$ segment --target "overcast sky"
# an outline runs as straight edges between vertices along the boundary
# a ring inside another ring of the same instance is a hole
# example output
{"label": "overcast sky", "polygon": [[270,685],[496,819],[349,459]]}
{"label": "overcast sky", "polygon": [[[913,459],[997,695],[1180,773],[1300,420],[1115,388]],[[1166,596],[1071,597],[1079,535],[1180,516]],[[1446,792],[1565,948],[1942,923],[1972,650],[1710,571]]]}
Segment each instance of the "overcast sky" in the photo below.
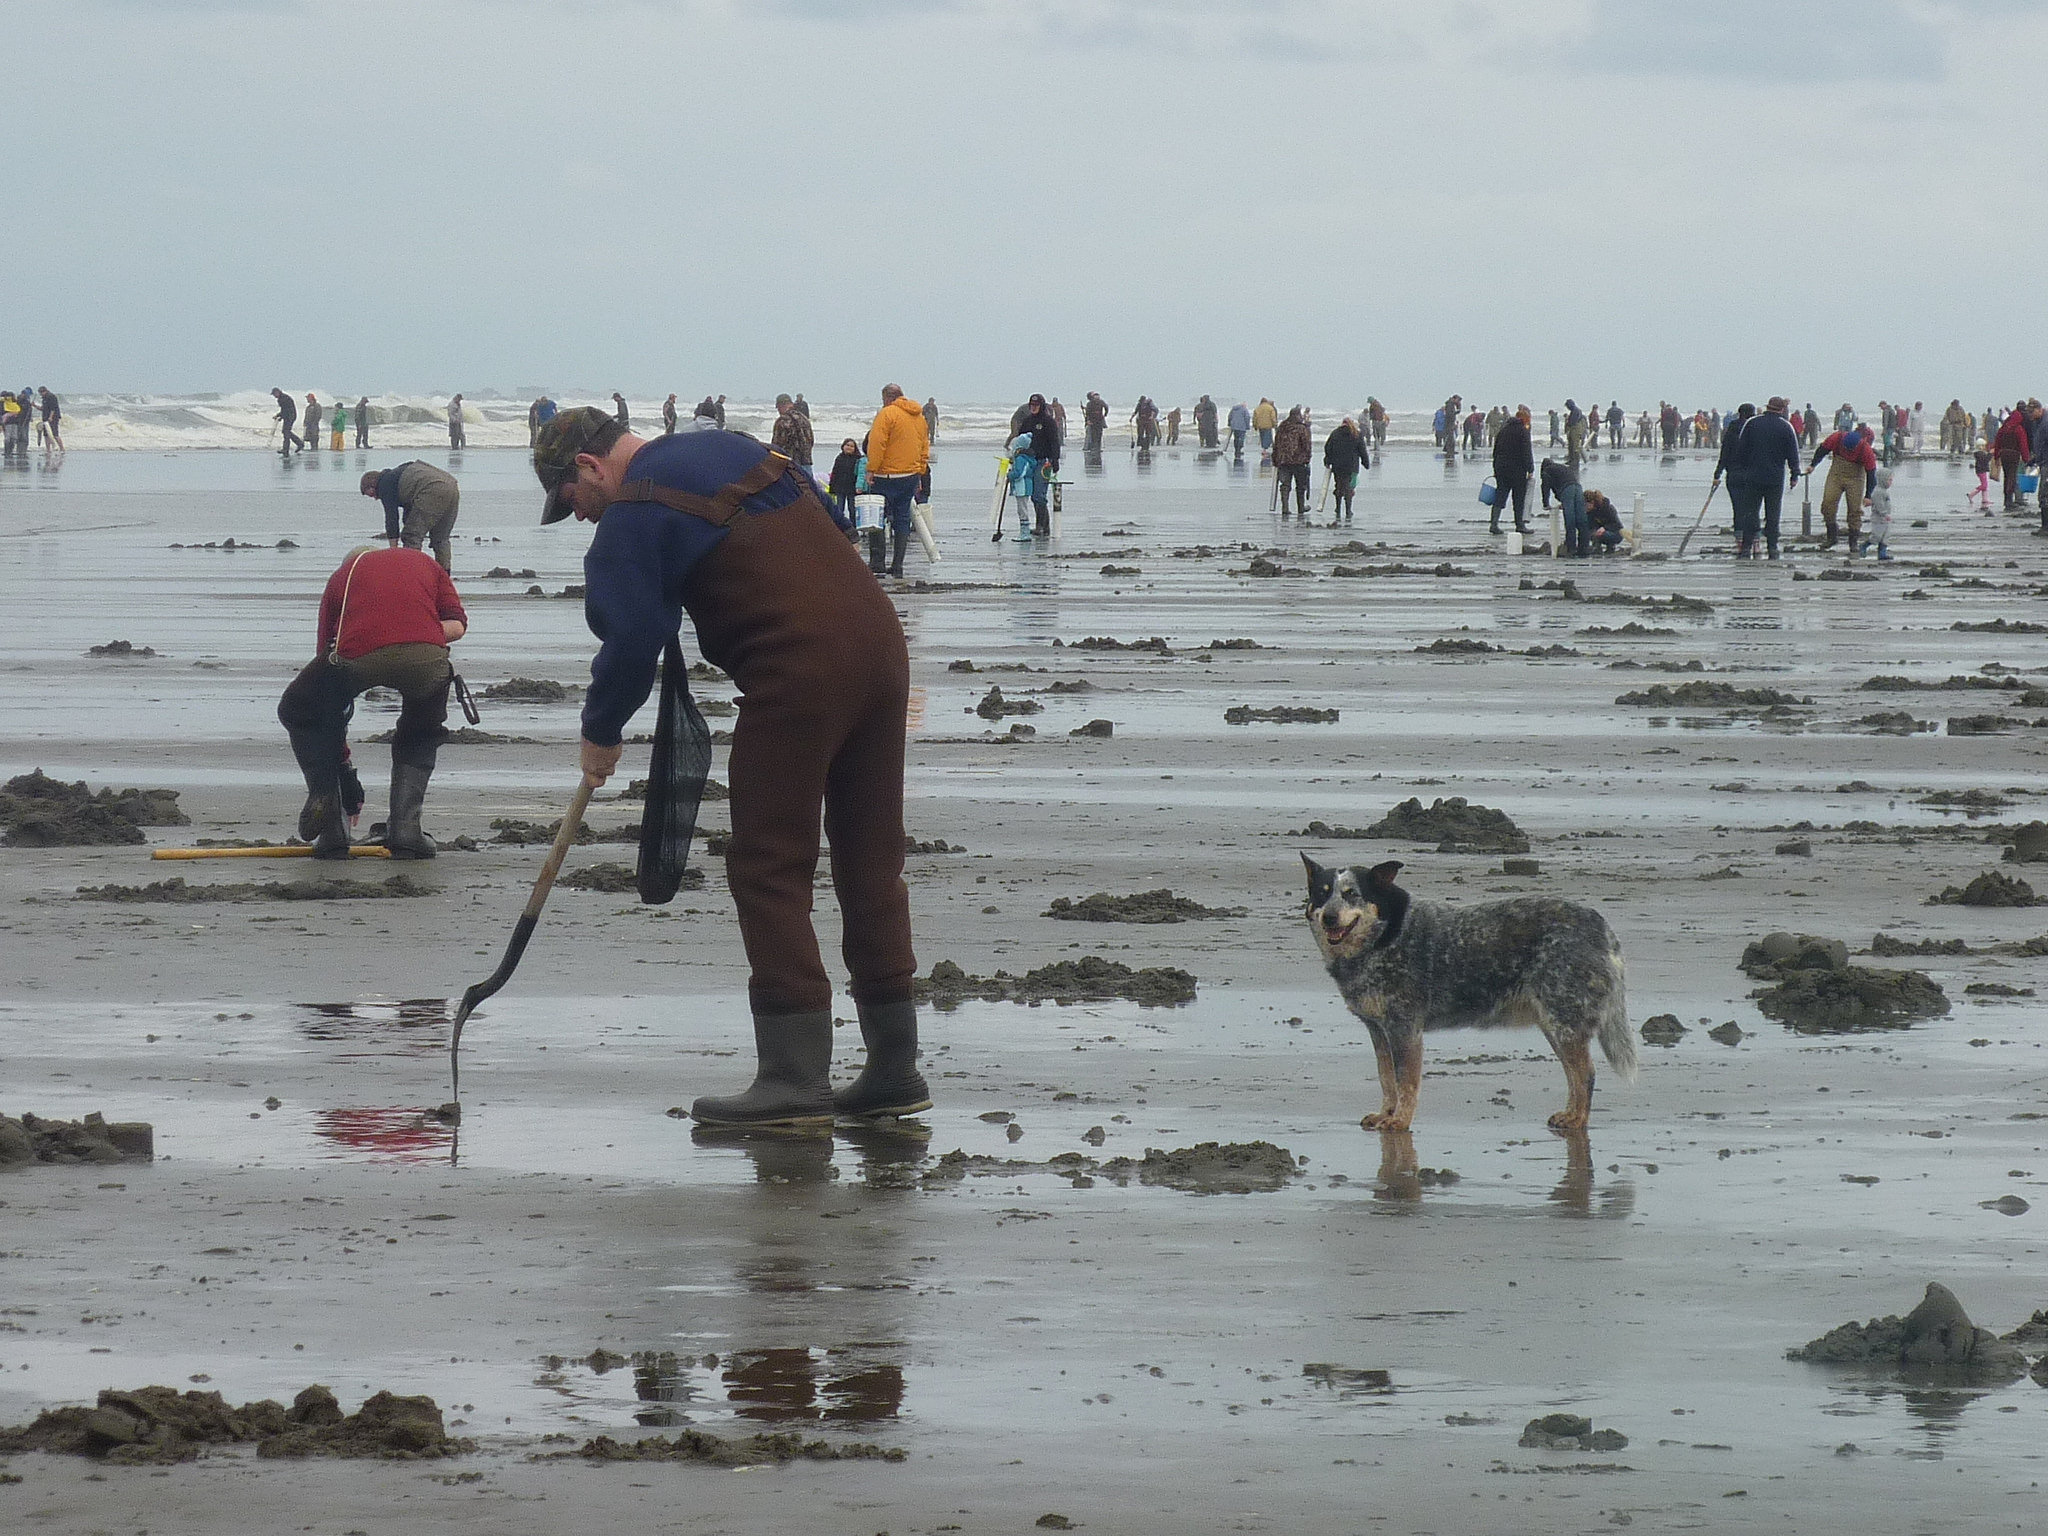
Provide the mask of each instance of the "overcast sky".
{"label": "overcast sky", "polygon": [[1781,389],[1816,400],[2039,394],[2048,5],[2036,0],[956,0],[318,0],[68,0],[7,11],[0,372],[71,390],[232,390],[316,376],[354,391],[553,388],[865,398],[886,378],[943,400],[1008,400],[1030,391],[1353,401],[1550,400],[1566,394],[1724,404]]}

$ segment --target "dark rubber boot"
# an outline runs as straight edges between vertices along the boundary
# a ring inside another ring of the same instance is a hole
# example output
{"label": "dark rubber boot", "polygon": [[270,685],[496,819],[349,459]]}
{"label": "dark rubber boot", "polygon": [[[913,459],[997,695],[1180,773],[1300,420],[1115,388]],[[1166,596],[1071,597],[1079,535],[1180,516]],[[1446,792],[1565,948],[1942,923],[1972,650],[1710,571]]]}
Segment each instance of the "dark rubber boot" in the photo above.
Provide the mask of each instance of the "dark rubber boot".
{"label": "dark rubber boot", "polygon": [[320,761],[322,754],[306,732],[289,731],[294,753],[300,763],[309,795],[298,818],[298,836],[312,846],[312,857],[323,859],[347,858],[350,838],[343,798],[341,772]]}
{"label": "dark rubber boot", "polygon": [[888,574],[893,577],[901,578],[903,574],[903,564],[907,541],[906,534],[897,530],[891,530],[890,538],[891,544],[890,564]]}
{"label": "dark rubber boot", "polygon": [[1042,538],[1049,538],[1051,533],[1048,509],[1041,506],[1036,508],[1035,513],[1034,530],[1037,537]]}
{"label": "dark rubber boot", "polygon": [[394,762],[391,775],[390,808],[384,843],[393,859],[430,860],[436,857],[437,848],[432,838],[422,831],[420,822],[423,803],[433,767]]}
{"label": "dark rubber boot", "polygon": [[916,1067],[919,1046],[915,1001],[859,1008],[859,1023],[868,1058],[855,1082],[831,1095],[834,1110],[840,1115],[854,1117],[901,1117],[932,1108],[928,1086]]}
{"label": "dark rubber boot", "polygon": [[886,555],[884,530],[879,529],[867,529],[866,533],[870,570],[876,577],[886,573]]}
{"label": "dark rubber boot", "polygon": [[829,1071],[832,1048],[832,1017],[829,1009],[815,1012],[754,1017],[758,1071],[754,1083],[737,1095],[698,1098],[691,1106],[692,1117],[706,1125],[828,1126],[834,1113]]}

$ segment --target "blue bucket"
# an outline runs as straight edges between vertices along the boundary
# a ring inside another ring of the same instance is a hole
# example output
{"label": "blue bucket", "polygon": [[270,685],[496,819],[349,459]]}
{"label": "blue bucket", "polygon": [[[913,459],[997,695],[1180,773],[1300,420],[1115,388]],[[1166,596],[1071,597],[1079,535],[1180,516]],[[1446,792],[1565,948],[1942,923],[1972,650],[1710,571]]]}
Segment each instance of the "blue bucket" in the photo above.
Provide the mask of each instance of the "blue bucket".
{"label": "blue bucket", "polygon": [[1493,478],[1489,477],[1483,481],[1479,491],[1479,500],[1481,504],[1490,507],[1495,506],[1499,495],[1498,488]]}

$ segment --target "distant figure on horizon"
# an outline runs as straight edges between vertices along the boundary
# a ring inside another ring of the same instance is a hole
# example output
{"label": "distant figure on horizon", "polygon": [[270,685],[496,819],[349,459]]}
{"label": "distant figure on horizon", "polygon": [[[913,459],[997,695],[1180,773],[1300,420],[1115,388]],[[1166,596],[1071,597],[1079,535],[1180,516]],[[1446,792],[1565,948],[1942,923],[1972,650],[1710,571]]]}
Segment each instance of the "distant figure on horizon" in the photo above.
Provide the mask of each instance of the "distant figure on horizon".
{"label": "distant figure on horizon", "polygon": [[322,421],[323,409],[315,393],[309,391],[305,398],[304,424],[305,428],[302,440],[306,447],[317,449]]}
{"label": "distant figure on horizon", "polygon": [[462,394],[458,392],[451,399],[447,408],[447,422],[451,451],[460,451],[465,447],[466,441]]}
{"label": "distant figure on horizon", "polygon": [[927,425],[928,441],[936,444],[939,412],[935,396],[927,398],[922,409]]}
{"label": "distant figure on horizon", "polygon": [[345,403],[337,400],[332,410],[330,419],[331,429],[331,451],[338,453],[344,451],[345,439],[348,423],[348,415]]}
{"label": "distant figure on horizon", "polygon": [[1235,462],[1242,463],[1245,441],[1251,425],[1251,416],[1249,407],[1241,401],[1233,405],[1227,416],[1227,425],[1233,440],[1233,457]]}
{"label": "distant figure on horizon", "polygon": [[1276,430],[1280,420],[1277,406],[1269,397],[1261,397],[1257,406],[1253,408],[1251,415],[1251,426],[1259,435],[1262,458],[1270,455]]}
{"label": "distant figure on horizon", "polygon": [[714,408],[711,414],[718,430],[726,430],[726,395],[720,393],[713,403]]}
{"label": "distant figure on horizon", "polygon": [[1101,450],[1109,412],[1107,404],[1099,393],[1091,390],[1087,394],[1084,406],[1085,451],[1099,454]]}
{"label": "distant figure on horizon", "polygon": [[622,432],[631,430],[630,413],[626,401],[618,391],[614,391],[611,397],[615,403],[614,418]]}
{"label": "distant figure on horizon", "polygon": [[65,451],[61,435],[61,401],[47,386],[41,386],[38,391],[40,406],[39,430],[45,447],[61,454]]}
{"label": "distant figure on horizon", "polygon": [[793,406],[794,411],[808,421],[811,414],[810,408],[803,394],[800,390],[794,397]]}
{"label": "distant figure on horizon", "polygon": [[370,406],[366,396],[359,398],[356,409],[355,426],[355,448],[362,449],[369,449]]}
{"label": "distant figure on horizon", "polygon": [[663,435],[674,435],[678,420],[677,395],[671,391],[664,402],[662,409]]}

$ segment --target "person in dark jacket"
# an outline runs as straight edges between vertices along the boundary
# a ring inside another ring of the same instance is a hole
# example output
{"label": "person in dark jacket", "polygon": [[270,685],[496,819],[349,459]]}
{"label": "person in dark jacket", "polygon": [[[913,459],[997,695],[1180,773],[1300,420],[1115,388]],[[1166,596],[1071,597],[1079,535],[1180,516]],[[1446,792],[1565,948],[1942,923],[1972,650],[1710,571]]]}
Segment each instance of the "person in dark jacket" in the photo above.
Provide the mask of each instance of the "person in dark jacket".
{"label": "person in dark jacket", "polygon": [[1781,505],[1787,487],[1796,485],[1801,472],[1799,435],[1787,417],[1788,401],[1774,395],[1760,415],[1747,405],[1739,409],[1737,424],[1724,432],[1715,478],[1725,475],[1734,512],[1738,558],[1757,558],[1760,533],[1771,560],[1779,559]]}
{"label": "person in dark jacket", "polygon": [[1043,394],[1033,394],[1020,414],[1014,418],[1013,436],[1028,433],[1031,438],[1029,456],[1034,462],[1030,490],[1036,537],[1050,537],[1049,494],[1051,481],[1057,478],[1060,457],[1061,433]]}
{"label": "person in dark jacket", "polygon": [[[273,419],[281,424],[282,434],[281,453],[288,457],[295,449],[304,449],[304,443],[297,433],[298,407],[295,399],[280,389],[274,387],[271,393],[279,408]],[[28,406],[24,402],[24,423]],[[26,403],[27,396],[25,391],[23,398]],[[26,449],[25,438],[22,446]]]}
{"label": "person in dark jacket", "polygon": [[[582,712],[582,783],[597,788],[619,769],[624,731],[653,688],[658,664],[688,615],[705,659],[729,673],[744,696],[727,760],[732,829],[724,867],[748,961],[757,1068],[753,1084],[736,1095],[697,1098],[690,1112],[705,1125],[788,1125],[829,1133],[834,1115],[902,1116],[930,1108],[930,1092],[917,1068],[916,971],[904,865],[903,792],[910,663],[897,611],[837,530],[810,477],[781,454],[740,433],[705,431],[641,441],[598,408],[566,412],[541,432],[532,463],[546,494],[544,525],[573,515],[596,526],[585,557],[587,622],[600,642]],[[832,989],[811,917],[822,824],[844,926],[842,951],[868,1057],[858,1080],[834,1093]],[[917,419],[915,449],[925,447],[922,415],[906,400],[904,415]]]}
{"label": "person in dark jacket", "polygon": [[1355,489],[1359,472],[1370,464],[1366,440],[1351,417],[1347,415],[1325,440],[1323,462],[1331,480],[1331,488],[1336,504],[1333,521],[1351,522]]}
{"label": "person in dark jacket", "polygon": [[2000,465],[2003,490],[2003,509],[2009,511],[2018,506],[2021,494],[2018,487],[2019,467],[2031,459],[2033,446],[2026,401],[2020,401],[2001,423],[1993,440],[1992,450]]}
{"label": "person in dark jacket", "polygon": [[1531,477],[1535,469],[1528,408],[1522,405],[1502,423],[1493,445],[1492,462],[1496,493],[1490,512],[1490,534],[1501,534],[1499,520],[1503,506],[1511,501],[1514,531],[1527,533],[1526,504]]}
{"label": "person in dark jacket", "polygon": [[1309,494],[1309,466],[1312,448],[1311,428],[1302,413],[1301,406],[1290,408],[1286,417],[1275,430],[1272,452],[1273,465],[1278,478],[1277,497],[1280,515],[1284,521],[1288,516],[1290,487],[1294,491],[1300,517],[1306,519]]}
{"label": "person in dark jacket", "polygon": [[1598,553],[1611,554],[1623,540],[1623,529],[1618,509],[1604,493],[1594,490],[1585,492],[1584,501],[1587,535]]}
{"label": "person in dark jacket", "polygon": [[355,412],[355,446],[359,449],[367,449],[371,446],[369,441],[370,413],[369,403],[366,396],[359,398]]}
{"label": "person in dark jacket", "polygon": [[846,437],[832,466],[827,487],[832,499],[831,509],[836,524],[852,539],[854,535],[854,516],[861,452],[858,441]]}

